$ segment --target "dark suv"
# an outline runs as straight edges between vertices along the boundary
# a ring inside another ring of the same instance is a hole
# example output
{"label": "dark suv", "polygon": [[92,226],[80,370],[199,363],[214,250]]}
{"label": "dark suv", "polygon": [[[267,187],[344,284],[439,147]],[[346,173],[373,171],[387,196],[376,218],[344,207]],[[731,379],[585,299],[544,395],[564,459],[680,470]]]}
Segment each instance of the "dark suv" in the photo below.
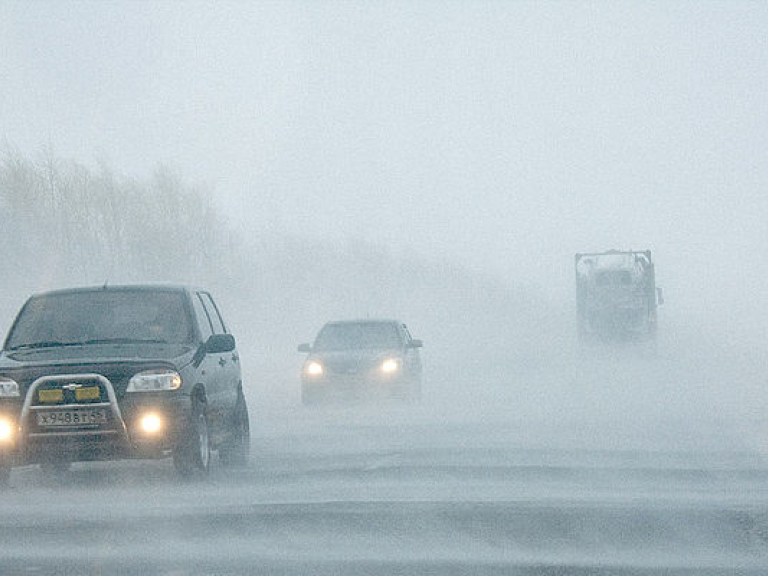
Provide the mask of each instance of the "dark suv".
{"label": "dark suv", "polygon": [[63,471],[74,461],[172,456],[177,470],[184,475],[208,472],[211,450],[217,450],[223,465],[244,464],[249,454],[249,422],[235,342],[209,292],[185,286],[138,285],[61,290],[32,296],[24,305],[10,329],[0,356],[0,480],[7,480],[12,465],[38,463],[49,472]]}

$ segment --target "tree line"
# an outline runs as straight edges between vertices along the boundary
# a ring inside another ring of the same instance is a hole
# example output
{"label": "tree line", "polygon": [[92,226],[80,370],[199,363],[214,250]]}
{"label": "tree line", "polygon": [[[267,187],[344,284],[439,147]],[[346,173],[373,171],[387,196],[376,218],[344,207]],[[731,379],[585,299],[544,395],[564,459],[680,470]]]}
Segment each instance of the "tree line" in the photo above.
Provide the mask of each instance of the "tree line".
{"label": "tree line", "polygon": [[[178,173],[161,165],[146,179],[124,176],[103,163],[94,168],[44,152],[34,156],[0,151],[0,257],[3,264],[3,287],[0,291],[0,334],[5,331],[18,307],[30,293],[61,287],[153,281],[199,284],[213,290],[224,304],[234,331],[267,356],[280,349],[295,357],[295,340],[310,338],[326,320],[355,317],[398,317],[411,323],[418,336],[452,342],[464,352],[474,346],[501,354],[520,353],[532,345],[524,326],[546,331],[540,317],[545,302],[534,292],[491,277],[480,277],[448,262],[430,261],[370,243],[258,233],[258,222],[269,215],[254,213],[254,233],[245,239],[235,235],[213,203],[211,190],[186,183]],[[444,343],[440,348],[448,355],[456,351]]]}
{"label": "tree line", "polygon": [[180,175],[161,165],[145,180],[119,174],[104,163],[93,169],[77,162],[60,158],[48,151],[31,158],[15,151],[5,151],[0,158],[0,246],[6,266],[17,283],[38,287],[62,283],[84,284],[97,282],[177,279],[195,280],[204,261],[227,265],[220,256],[232,242],[206,190],[186,184]]}

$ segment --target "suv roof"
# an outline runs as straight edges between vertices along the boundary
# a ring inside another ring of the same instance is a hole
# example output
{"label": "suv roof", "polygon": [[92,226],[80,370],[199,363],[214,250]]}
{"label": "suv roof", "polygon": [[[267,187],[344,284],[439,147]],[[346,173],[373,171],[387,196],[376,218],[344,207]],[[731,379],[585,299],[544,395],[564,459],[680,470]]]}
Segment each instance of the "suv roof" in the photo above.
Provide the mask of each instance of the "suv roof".
{"label": "suv roof", "polygon": [[166,291],[181,292],[201,290],[193,286],[180,284],[166,283],[142,283],[140,284],[128,284],[110,285],[75,287],[39,292],[32,295],[34,297],[53,295],[76,293],[110,291],[123,291],[127,290],[138,291]]}

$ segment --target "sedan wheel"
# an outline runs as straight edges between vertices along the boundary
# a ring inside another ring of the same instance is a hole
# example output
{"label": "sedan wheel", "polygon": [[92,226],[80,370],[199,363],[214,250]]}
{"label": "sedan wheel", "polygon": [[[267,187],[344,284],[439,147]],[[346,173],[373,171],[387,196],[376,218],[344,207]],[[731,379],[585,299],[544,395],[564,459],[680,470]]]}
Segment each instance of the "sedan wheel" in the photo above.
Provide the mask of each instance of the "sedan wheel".
{"label": "sedan wheel", "polygon": [[40,465],[41,470],[47,475],[55,476],[64,474],[64,473],[68,472],[71,466],[71,462],[68,460],[56,458],[53,458],[42,461]]}
{"label": "sedan wheel", "polygon": [[6,455],[0,455],[0,486],[4,486],[8,484],[10,478],[11,470],[11,466],[10,457]]}

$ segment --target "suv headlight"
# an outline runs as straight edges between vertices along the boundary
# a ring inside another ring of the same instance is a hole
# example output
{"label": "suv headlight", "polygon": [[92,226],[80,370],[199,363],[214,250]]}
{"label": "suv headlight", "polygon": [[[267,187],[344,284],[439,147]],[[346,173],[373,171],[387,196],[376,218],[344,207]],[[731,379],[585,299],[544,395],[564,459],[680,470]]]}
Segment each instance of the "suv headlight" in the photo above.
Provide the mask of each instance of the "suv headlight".
{"label": "suv headlight", "polygon": [[181,377],[177,372],[163,369],[157,369],[139,372],[130,379],[126,392],[161,391],[175,390],[180,388],[182,383]]}
{"label": "suv headlight", "polygon": [[17,382],[9,378],[4,377],[0,377],[0,397],[17,397],[20,395],[19,391],[19,387]]}

